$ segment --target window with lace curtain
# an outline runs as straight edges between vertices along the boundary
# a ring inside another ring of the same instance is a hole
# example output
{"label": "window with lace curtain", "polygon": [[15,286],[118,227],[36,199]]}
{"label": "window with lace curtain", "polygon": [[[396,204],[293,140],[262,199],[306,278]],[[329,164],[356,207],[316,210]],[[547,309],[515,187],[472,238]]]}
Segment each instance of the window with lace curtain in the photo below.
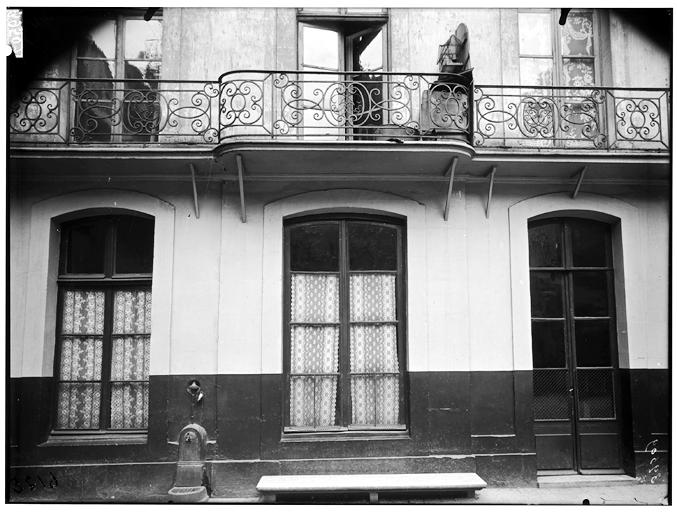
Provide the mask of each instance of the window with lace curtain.
{"label": "window with lace curtain", "polygon": [[55,357],[56,401],[56,415],[54,425],[55,431],[101,431],[112,430],[131,431],[148,429],[148,412],[149,368],[152,296],[151,288],[154,222],[151,217],[139,215],[92,216],[62,224],[58,284],[57,344]]}
{"label": "window with lace curtain", "polygon": [[404,353],[404,245],[405,227],[402,221],[380,217],[331,217],[295,219],[285,224],[285,350],[286,432],[301,432],[359,430],[405,430]]}

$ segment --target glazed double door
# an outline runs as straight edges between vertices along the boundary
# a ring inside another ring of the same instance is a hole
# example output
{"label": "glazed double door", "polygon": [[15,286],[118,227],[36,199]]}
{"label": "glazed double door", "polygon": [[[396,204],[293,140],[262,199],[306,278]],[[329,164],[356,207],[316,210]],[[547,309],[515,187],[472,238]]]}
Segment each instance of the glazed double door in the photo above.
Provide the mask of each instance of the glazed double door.
{"label": "glazed double door", "polygon": [[618,361],[615,324],[614,290],[610,226],[601,222],[578,219],[549,219],[529,224],[532,349],[533,363],[534,422],[538,469],[565,472],[591,473],[600,472],[620,472],[622,464]]}

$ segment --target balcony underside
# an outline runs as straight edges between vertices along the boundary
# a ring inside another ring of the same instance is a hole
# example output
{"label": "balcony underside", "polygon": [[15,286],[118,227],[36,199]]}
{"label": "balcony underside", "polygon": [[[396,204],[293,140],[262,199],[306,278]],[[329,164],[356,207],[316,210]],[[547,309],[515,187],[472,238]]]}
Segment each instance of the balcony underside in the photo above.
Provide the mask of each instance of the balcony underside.
{"label": "balcony underside", "polygon": [[511,150],[475,149],[461,141],[431,142],[305,142],[255,141],[251,142],[230,142],[219,146],[147,148],[98,146],[76,147],[16,147],[10,149],[10,171],[14,179],[23,181],[44,180],[143,181],[192,180],[192,164],[197,180],[238,180],[237,154],[241,156],[243,181],[255,182],[276,181],[356,182],[377,181],[448,182],[451,162],[457,157],[455,179],[461,181],[484,180],[496,166],[496,182],[537,183],[568,183],[576,180],[582,168],[586,167],[585,183],[669,184],[670,160],[668,155],[656,153],[609,153],[569,150],[536,152]]}

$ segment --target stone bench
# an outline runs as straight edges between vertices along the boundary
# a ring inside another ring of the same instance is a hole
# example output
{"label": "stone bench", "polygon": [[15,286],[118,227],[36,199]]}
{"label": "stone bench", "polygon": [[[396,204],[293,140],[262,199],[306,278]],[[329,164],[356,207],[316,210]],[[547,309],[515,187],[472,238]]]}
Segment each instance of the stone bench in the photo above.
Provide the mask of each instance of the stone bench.
{"label": "stone bench", "polygon": [[369,494],[370,503],[378,503],[378,492],[450,491],[461,492],[472,497],[475,491],[486,487],[486,482],[474,473],[422,473],[418,474],[356,474],[312,475],[288,475],[262,476],[257,485],[257,490],[264,496],[264,502],[275,502],[277,494],[300,494],[365,493]]}

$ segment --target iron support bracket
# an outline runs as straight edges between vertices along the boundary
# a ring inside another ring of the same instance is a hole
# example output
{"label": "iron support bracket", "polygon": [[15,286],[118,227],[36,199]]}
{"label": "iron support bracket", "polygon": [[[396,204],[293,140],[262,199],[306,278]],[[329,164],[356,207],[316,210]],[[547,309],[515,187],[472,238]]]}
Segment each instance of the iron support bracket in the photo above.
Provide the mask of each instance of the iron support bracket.
{"label": "iron support bracket", "polygon": [[453,184],[458,157],[454,157],[445,175],[449,175],[449,180],[448,189],[444,211],[444,221],[448,221],[448,217],[451,203],[451,199],[453,188]]}

